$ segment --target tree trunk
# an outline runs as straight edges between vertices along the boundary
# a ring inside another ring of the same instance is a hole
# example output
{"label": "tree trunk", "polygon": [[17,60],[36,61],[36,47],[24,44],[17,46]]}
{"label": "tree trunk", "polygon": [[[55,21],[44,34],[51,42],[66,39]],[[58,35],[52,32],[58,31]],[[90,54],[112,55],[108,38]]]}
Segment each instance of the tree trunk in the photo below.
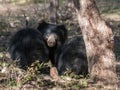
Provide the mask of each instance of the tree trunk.
{"label": "tree trunk", "polygon": [[49,17],[50,21],[54,23],[57,23],[57,18],[58,14],[57,16],[57,11],[59,7],[59,0],[50,0],[49,11],[49,15],[50,13]]}
{"label": "tree trunk", "polygon": [[113,34],[111,28],[106,25],[105,21],[101,18],[95,2],[95,0],[73,0],[75,11],[76,9],[77,18],[78,16],[78,21],[82,31],[83,38],[85,42],[86,50],[89,66],[89,71],[91,79],[95,81],[96,83],[100,83],[104,85],[106,84],[111,85],[116,85],[117,81],[116,69],[115,65],[115,61],[116,59],[113,51],[114,47],[114,39]]}

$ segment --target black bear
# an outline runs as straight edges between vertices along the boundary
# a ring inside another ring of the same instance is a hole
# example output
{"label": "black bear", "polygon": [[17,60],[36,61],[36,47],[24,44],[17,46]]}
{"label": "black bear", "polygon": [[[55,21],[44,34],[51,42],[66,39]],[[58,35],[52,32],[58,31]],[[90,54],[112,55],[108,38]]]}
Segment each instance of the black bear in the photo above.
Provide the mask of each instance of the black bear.
{"label": "black bear", "polygon": [[80,37],[76,37],[78,36],[74,37],[66,41],[64,45],[59,48],[55,56],[55,64],[58,71],[59,75],[62,75],[68,70],[66,69],[70,70],[76,74],[82,75],[86,76],[88,73],[88,64],[86,55],[85,46],[82,38]]}
{"label": "black bear", "polygon": [[11,38],[9,42],[9,48],[8,50],[10,54],[12,59],[15,60],[19,60],[19,62],[18,63],[21,68],[25,69],[29,66],[36,60],[40,60],[41,62],[45,62],[49,61],[49,51],[46,45],[45,44],[44,40],[41,34],[38,30],[30,28],[24,28],[20,30],[15,33]]}
{"label": "black bear", "polygon": [[44,21],[41,21],[39,24],[37,29],[41,32],[43,37],[46,42],[47,47],[48,46],[50,54],[49,53],[49,57],[53,66],[54,66],[55,62],[54,63],[55,59],[54,61],[54,55],[56,51],[57,48],[64,44],[64,43],[67,38],[67,30],[64,25],[61,25],[51,24]]}

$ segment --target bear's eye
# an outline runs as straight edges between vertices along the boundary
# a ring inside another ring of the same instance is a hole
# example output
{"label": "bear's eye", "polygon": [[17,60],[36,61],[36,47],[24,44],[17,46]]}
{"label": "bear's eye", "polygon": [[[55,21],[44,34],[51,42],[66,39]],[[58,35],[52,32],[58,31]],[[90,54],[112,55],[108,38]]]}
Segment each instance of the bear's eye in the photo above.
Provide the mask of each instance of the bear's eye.
{"label": "bear's eye", "polygon": [[46,37],[47,38],[51,35],[49,34],[47,34]]}
{"label": "bear's eye", "polygon": [[43,37],[46,41],[49,36],[49,34],[45,34]]}

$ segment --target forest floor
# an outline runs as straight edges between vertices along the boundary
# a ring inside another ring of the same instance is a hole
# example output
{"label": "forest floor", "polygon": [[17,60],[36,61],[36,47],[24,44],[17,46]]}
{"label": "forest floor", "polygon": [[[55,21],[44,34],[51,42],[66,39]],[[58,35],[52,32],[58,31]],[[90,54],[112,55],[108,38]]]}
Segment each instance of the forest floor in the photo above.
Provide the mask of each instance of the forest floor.
{"label": "forest floor", "polygon": [[[42,7],[42,5],[40,4],[20,5],[8,4],[0,4],[0,90],[49,90],[85,90],[92,86],[86,81],[88,81],[88,77],[86,78],[80,78],[82,77],[77,75],[73,75],[67,76],[69,75],[63,76],[61,76],[59,81],[57,80],[52,79],[49,75],[50,74],[42,74],[42,71],[36,70],[30,68],[27,72],[20,69],[15,66],[14,63],[10,64],[9,59],[10,61],[10,57],[7,51],[7,50],[9,39],[13,33],[21,28],[25,27],[25,19],[24,15],[26,15],[29,17],[30,17],[29,23],[30,27],[36,28],[40,20],[43,19],[47,20],[49,15],[48,12],[49,12],[47,6],[46,7]],[[113,0],[109,1],[109,3],[104,1],[105,0],[100,0],[102,1],[97,2],[98,7],[100,11],[102,17],[109,25],[112,29],[114,34],[115,34],[115,45],[116,63],[117,73],[119,81],[120,82],[120,36],[120,2],[116,2]],[[61,15],[59,19],[59,23],[64,23],[69,31],[68,32],[69,37],[71,37],[75,35],[80,35],[81,37],[81,32],[77,22],[76,24],[76,20],[74,15],[72,18],[72,15],[70,11],[66,11],[66,8],[62,7],[63,8],[58,11]],[[43,65],[39,65],[37,64],[41,69],[46,68],[46,72],[49,73],[49,71],[50,63]],[[96,87],[89,89],[90,90],[98,90],[96,85]],[[66,16],[70,18],[63,21],[63,17],[64,19]],[[104,90],[108,90],[105,86],[104,89]],[[119,87],[120,89],[120,83],[118,83]],[[7,70],[6,68],[7,66]],[[5,69],[5,73],[4,71]]]}

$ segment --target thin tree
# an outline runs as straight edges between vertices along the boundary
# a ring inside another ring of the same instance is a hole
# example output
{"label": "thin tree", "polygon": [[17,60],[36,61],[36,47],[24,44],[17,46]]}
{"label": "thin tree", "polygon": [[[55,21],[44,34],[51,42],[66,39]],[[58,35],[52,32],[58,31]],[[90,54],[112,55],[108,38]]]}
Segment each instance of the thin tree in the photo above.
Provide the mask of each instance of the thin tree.
{"label": "thin tree", "polygon": [[94,82],[103,84],[104,86],[105,84],[112,85],[116,85],[117,81],[116,69],[115,65],[115,61],[116,59],[113,51],[114,47],[114,39],[113,34],[111,28],[107,26],[105,22],[101,17],[99,13],[98,8],[97,8],[95,0],[73,0],[74,7],[75,9],[79,24],[81,28],[82,33],[85,43],[87,54],[88,61],[89,65],[89,69],[90,77]]}
{"label": "thin tree", "polygon": [[59,0],[50,0],[49,11],[49,18],[51,22],[56,23],[57,23],[57,11],[59,7]]}

